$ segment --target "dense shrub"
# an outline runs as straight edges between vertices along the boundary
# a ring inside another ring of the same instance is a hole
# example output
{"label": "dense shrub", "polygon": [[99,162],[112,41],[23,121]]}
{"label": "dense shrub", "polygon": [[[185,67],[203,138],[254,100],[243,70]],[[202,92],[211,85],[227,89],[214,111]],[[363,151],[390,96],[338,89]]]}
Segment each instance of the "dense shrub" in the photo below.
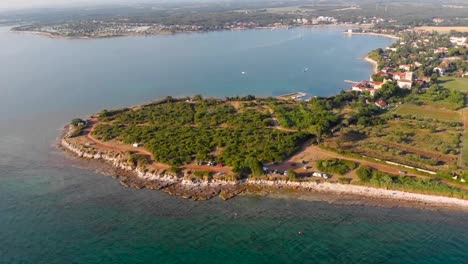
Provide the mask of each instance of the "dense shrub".
{"label": "dense shrub", "polygon": [[468,198],[468,191],[458,188],[450,186],[437,179],[425,179],[407,176],[400,176],[386,173],[367,166],[361,166],[357,171],[358,176],[362,183],[374,186],[379,187],[412,191],[426,192],[457,197],[464,198]]}
{"label": "dense shrub", "polygon": [[323,172],[332,173],[337,173],[341,175],[345,174],[352,170],[356,168],[356,163],[353,162],[348,160],[334,159],[331,159],[327,160],[320,160],[316,162],[317,169]]}
{"label": "dense shrub", "polygon": [[[113,122],[107,121],[96,126],[93,133],[97,138],[106,141],[115,139],[129,144],[139,142],[152,153],[156,160],[174,166],[178,166],[192,162],[196,160],[201,161],[206,160],[212,157],[216,162],[232,166],[236,172],[248,172],[259,175],[261,171],[261,162],[270,162],[283,160],[297,151],[302,144],[312,136],[308,133],[283,131],[266,127],[265,120],[271,121],[271,115],[264,109],[243,109],[239,111],[227,103],[217,100],[204,100],[196,103],[178,101],[153,104],[135,109],[120,112],[112,116]],[[253,158],[257,162],[250,162]]]}

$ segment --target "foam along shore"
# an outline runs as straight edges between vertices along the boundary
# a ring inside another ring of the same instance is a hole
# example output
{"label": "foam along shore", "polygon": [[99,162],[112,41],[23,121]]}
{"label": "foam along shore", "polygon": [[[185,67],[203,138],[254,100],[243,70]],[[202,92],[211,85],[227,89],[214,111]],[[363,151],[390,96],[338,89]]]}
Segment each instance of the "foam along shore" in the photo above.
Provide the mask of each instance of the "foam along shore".
{"label": "foam along shore", "polygon": [[250,179],[235,181],[217,180],[215,179],[207,181],[191,178],[189,172],[182,172],[178,174],[171,173],[165,170],[153,170],[145,168],[138,168],[128,162],[124,153],[116,151],[109,151],[90,147],[86,147],[78,143],[71,142],[66,138],[61,139],[61,146],[81,158],[105,161],[115,168],[131,173],[125,176],[120,175],[122,185],[139,189],[145,188],[162,190],[172,195],[184,196],[184,198],[196,200],[206,200],[218,196],[222,199],[226,200],[246,191],[251,187],[259,188],[265,190],[272,189],[289,189],[299,191],[339,195],[348,195],[388,200],[389,201],[405,201],[430,207],[448,207],[468,209],[468,200],[449,197],[414,193],[376,188],[357,185],[310,181],[294,181],[280,180],[276,181],[266,180]]}

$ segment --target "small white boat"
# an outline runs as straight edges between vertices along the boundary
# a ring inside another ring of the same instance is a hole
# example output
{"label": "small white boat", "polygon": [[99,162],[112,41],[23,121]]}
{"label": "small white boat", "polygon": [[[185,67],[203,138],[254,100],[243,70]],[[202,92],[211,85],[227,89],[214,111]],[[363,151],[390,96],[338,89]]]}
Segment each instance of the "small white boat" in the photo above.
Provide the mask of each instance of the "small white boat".
{"label": "small white boat", "polygon": [[307,72],[309,69],[310,68],[306,68],[305,67],[304,72]]}
{"label": "small white boat", "polygon": [[243,71],[242,70],[241,74],[244,75],[247,73]]}

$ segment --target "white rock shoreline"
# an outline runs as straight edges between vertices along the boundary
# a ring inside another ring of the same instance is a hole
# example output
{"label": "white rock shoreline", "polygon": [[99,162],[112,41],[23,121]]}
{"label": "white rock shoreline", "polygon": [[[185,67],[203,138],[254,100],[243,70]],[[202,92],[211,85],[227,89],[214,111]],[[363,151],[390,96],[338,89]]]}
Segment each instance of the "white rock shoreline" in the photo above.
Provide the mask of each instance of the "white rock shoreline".
{"label": "white rock shoreline", "polygon": [[250,179],[239,181],[231,181],[213,180],[209,181],[195,180],[188,180],[187,178],[171,174],[164,171],[149,171],[129,165],[123,158],[122,153],[99,150],[92,148],[86,148],[81,145],[72,143],[63,138],[61,141],[61,146],[81,158],[105,161],[110,164],[115,168],[134,173],[139,180],[146,181],[153,181],[161,183],[165,186],[176,184],[188,190],[194,190],[198,188],[214,188],[250,186],[281,189],[279,188],[286,188],[323,193],[341,195],[349,195],[363,197],[382,199],[392,201],[403,201],[416,203],[432,207],[452,207],[468,209],[468,200],[465,200],[451,197],[412,193],[403,191],[389,190],[371,187],[357,185],[333,183],[324,182],[320,183],[309,181],[277,181]]}

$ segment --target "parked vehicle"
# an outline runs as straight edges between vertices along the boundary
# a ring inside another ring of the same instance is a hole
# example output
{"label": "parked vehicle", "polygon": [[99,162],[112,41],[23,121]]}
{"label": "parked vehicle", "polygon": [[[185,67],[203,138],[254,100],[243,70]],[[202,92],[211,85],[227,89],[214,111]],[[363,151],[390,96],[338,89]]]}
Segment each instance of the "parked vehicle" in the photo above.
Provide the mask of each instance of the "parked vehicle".
{"label": "parked vehicle", "polygon": [[315,177],[322,177],[322,174],[318,172],[313,172],[312,176]]}

